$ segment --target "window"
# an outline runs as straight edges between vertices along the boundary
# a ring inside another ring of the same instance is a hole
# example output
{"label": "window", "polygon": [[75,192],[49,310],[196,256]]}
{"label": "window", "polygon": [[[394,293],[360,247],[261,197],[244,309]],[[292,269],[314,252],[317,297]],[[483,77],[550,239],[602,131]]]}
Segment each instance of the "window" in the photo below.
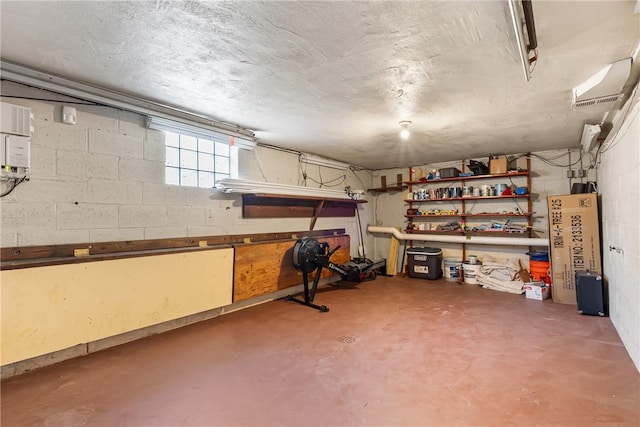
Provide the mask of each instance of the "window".
{"label": "window", "polygon": [[212,188],[217,180],[232,177],[234,170],[238,168],[235,164],[237,150],[227,144],[207,139],[165,131],[166,149],[165,183],[175,185]]}

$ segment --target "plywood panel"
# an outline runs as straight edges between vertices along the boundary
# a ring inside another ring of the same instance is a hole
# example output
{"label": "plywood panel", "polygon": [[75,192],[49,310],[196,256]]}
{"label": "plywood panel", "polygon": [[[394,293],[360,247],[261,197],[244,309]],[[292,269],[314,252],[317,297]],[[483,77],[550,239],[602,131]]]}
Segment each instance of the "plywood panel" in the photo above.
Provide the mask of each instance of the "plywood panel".
{"label": "plywood panel", "polygon": [[[236,246],[233,301],[237,302],[301,284],[303,281],[302,274],[294,268],[292,260],[292,252],[296,239],[274,242],[249,244]],[[333,255],[331,261],[340,264],[350,261],[350,237],[346,235],[318,239],[319,241],[329,243],[330,249],[341,246]],[[323,269],[322,278],[330,276],[334,273]]]}
{"label": "plywood panel", "polygon": [[226,305],[231,304],[233,268],[233,247],[182,253],[64,265],[1,271],[2,344],[1,364],[3,365],[85,343]]}

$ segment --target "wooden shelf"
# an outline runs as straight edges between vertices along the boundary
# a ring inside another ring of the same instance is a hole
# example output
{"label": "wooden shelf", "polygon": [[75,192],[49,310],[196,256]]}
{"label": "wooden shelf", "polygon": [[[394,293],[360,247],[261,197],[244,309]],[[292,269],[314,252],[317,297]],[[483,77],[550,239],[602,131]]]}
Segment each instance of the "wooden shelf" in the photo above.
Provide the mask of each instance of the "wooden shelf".
{"label": "wooden shelf", "polygon": [[446,215],[403,215],[407,218],[430,218],[428,219],[437,218],[442,218],[461,217],[465,215],[460,214],[456,214],[452,215],[448,214]]}
{"label": "wooden shelf", "polygon": [[456,201],[479,200],[489,200],[504,199],[525,198],[529,198],[529,193],[524,195],[515,195],[493,196],[465,197],[446,198],[434,199],[404,199],[404,202],[409,203],[420,203],[441,202]]}
{"label": "wooden shelf", "polygon": [[395,183],[388,185],[387,181],[386,176],[381,176],[380,179],[381,185],[377,188],[367,189],[368,192],[373,193],[380,193],[395,192],[402,191],[408,189],[408,185],[403,184],[403,178],[402,174],[397,174]]}
{"label": "wooden shelf", "polygon": [[408,189],[408,185],[400,185],[402,186],[397,186],[381,188],[377,188],[367,189],[368,192],[375,193],[379,193],[394,192],[403,191],[407,189]]}
{"label": "wooden shelf", "polygon": [[312,196],[296,196],[272,194],[242,194],[243,212],[243,218],[311,218],[310,230],[313,230],[318,217],[350,217],[355,216],[355,212],[358,204],[368,202],[365,200],[359,200],[332,198],[327,198]]}
{"label": "wooden shelf", "polygon": [[530,173],[527,171],[522,172],[515,172],[499,174],[489,175],[474,175],[461,177],[433,179],[424,181],[405,181],[404,183],[408,185],[413,185],[432,184],[440,182],[457,182],[471,180],[492,179],[513,177],[526,176]]}
{"label": "wooden shelf", "polygon": [[482,213],[480,214],[466,213],[464,214],[456,214],[452,215],[448,214],[444,215],[404,215],[404,217],[409,218],[427,218],[431,219],[438,218],[442,218],[459,217],[463,218],[476,217],[518,217],[527,218],[531,216],[530,212],[526,214],[506,213]]}
{"label": "wooden shelf", "polygon": [[480,213],[476,214],[472,213],[467,213],[462,215],[462,216],[467,217],[520,217],[527,218],[531,216],[533,214],[529,213],[522,214],[514,213]]}

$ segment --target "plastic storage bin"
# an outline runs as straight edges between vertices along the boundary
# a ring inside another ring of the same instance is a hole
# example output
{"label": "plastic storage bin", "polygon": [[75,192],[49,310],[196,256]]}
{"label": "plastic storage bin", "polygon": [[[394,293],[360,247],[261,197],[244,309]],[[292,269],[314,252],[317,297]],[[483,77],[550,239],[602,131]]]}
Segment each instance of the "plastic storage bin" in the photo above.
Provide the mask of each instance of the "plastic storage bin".
{"label": "plastic storage bin", "polygon": [[408,260],[408,273],[409,277],[433,280],[436,280],[442,277],[442,250],[438,248],[422,247],[416,247],[407,250]]}

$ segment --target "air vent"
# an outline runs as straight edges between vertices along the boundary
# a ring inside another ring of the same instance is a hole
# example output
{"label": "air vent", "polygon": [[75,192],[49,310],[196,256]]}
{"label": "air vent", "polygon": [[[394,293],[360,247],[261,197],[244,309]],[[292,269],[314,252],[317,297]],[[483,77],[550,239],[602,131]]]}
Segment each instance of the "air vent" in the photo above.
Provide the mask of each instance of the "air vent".
{"label": "air vent", "polygon": [[30,136],[33,131],[32,122],[33,117],[30,108],[22,107],[7,103],[0,103],[0,115],[1,119],[0,126],[0,132],[13,135],[24,136]]}
{"label": "air vent", "polygon": [[624,97],[623,93],[615,95],[610,95],[594,98],[584,100],[576,101],[573,106],[574,109],[604,104],[613,103],[620,101]]}

